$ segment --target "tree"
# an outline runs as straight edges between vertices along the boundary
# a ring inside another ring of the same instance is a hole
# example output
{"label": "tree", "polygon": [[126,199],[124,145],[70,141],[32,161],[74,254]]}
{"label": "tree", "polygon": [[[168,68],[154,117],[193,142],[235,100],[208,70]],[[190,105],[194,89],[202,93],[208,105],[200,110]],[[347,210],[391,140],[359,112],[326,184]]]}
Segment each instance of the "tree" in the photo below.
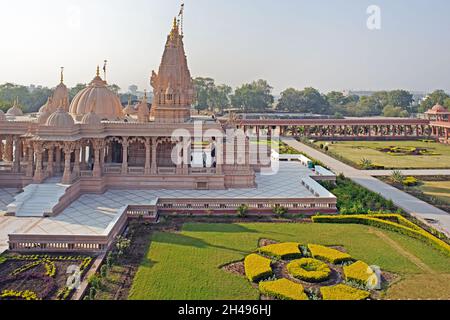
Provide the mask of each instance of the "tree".
{"label": "tree", "polygon": [[114,84],[110,85],[108,85],[108,88],[117,95],[119,94],[119,92],[121,89],[118,85]]}
{"label": "tree", "polygon": [[278,102],[277,107],[278,110],[293,112],[309,113],[322,114],[328,114],[330,111],[330,106],[326,98],[317,90],[313,88],[305,88],[302,92],[292,88],[289,88],[281,93],[281,97]]}
{"label": "tree", "polygon": [[383,115],[386,117],[408,117],[409,115],[408,111],[405,110],[400,107],[395,107],[391,105],[389,105],[383,108]]}
{"label": "tree", "polygon": [[211,95],[211,91],[215,88],[214,79],[198,77],[194,79],[194,84],[196,95],[195,103],[194,104],[194,108],[199,111],[205,110],[209,110],[211,101],[210,97]]}
{"label": "tree", "polygon": [[368,96],[363,96],[356,105],[353,111],[353,115],[356,116],[362,117],[363,116],[373,116],[380,115],[381,113],[382,107],[378,100],[376,98]]}
{"label": "tree", "polygon": [[69,90],[69,99],[71,100],[81,91],[87,87],[87,85],[86,84],[78,83],[77,85]]}
{"label": "tree", "polygon": [[223,84],[218,86],[213,90],[212,103],[214,109],[218,109],[221,114],[223,114],[224,109],[230,106],[230,96],[233,90],[230,86]]}
{"label": "tree", "polygon": [[413,96],[410,92],[403,90],[393,90],[388,93],[388,104],[393,106],[402,108],[403,109],[408,109],[411,105],[413,102]]}
{"label": "tree", "polygon": [[237,212],[238,216],[241,217],[246,217],[248,213],[249,209],[248,205],[244,204],[242,204],[242,205],[238,207]]}
{"label": "tree", "polygon": [[243,85],[235,90],[235,93],[231,97],[231,103],[235,108],[239,108],[246,112],[263,112],[271,107],[274,102],[274,98],[271,93],[273,88],[269,85],[267,81],[261,79],[251,83]]}
{"label": "tree", "polygon": [[448,100],[450,97],[444,90],[435,90],[435,91],[428,95],[425,100],[422,101],[419,106],[418,111],[421,112],[425,112],[433,107],[434,105],[439,104],[446,106],[448,103],[447,107],[450,107],[450,101]]}

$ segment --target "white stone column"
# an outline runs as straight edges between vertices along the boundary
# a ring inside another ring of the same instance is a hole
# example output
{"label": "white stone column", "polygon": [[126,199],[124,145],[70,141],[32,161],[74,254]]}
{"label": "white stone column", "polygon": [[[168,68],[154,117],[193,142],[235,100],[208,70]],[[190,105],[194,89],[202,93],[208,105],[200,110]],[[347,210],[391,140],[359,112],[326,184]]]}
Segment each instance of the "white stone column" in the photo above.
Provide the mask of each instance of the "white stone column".
{"label": "white stone column", "polygon": [[127,137],[123,137],[122,146],[122,173],[123,175],[127,175],[128,173],[128,148],[129,144],[128,139]]}
{"label": "white stone column", "polygon": [[152,144],[151,167],[151,174],[152,174],[156,175],[158,170],[157,169],[157,139],[158,138],[154,137],[152,139]]}
{"label": "white stone column", "polygon": [[145,164],[144,171],[145,175],[147,175],[151,174],[151,165],[150,161],[151,145],[151,141],[149,137],[148,136],[145,140]]}

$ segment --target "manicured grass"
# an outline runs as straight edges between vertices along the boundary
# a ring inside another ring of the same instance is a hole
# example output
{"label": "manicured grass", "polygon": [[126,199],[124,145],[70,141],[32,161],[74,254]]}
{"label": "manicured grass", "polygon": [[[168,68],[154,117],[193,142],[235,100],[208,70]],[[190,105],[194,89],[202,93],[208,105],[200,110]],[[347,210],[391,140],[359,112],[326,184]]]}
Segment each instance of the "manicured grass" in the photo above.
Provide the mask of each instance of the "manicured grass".
{"label": "manicured grass", "polygon": [[450,181],[422,181],[421,185],[416,188],[418,188],[425,194],[429,196],[434,197],[445,203],[450,204]]}
{"label": "manicured grass", "polygon": [[[328,145],[330,155],[336,154],[357,166],[363,158],[371,160],[373,164],[383,166],[387,169],[428,168],[450,168],[450,146],[433,142],[411,141],[354,141],[336,142],[334,143],[319,141],[314,143],[319,146],[321,144]],[[438,155],[415,156],[411,155],[390,155],[384,152],[378,151],[377,148],[387,148],[392,146],[401,147],[410,147],[425,148],[430,151],[437,153]]]}
{"label": "manicured grass", "polygon": [[[366,262],[370,265],[378,265],[384,270],[398,273],[402,275],[420,274],[424,272],[387,243],[383,241],[366,226],[358,225],[254,223],[242,224],[212,224],[186,223],[181,232],[155,232],[149,250],[136,275],[129,295],[129,299],[258,299],[259,295],[257,289],[252,287],[245,277],[225,272],[220,267],[231,262],[241,260],[248,254],[256,249],[260,238],[266,238],[284,242],[315,243],[325,245],[343,245],[353,257]],[[446,257],[420,241],[408,237],[383,230],[383,232],[426,263],[436,272],[449,273],[450,258]]]}

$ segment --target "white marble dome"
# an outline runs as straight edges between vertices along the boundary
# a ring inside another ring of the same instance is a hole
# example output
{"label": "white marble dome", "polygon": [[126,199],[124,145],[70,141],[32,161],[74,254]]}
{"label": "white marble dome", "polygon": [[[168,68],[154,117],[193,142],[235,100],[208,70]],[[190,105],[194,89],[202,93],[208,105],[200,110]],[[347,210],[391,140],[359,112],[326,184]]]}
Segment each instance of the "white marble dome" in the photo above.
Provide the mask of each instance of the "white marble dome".
{"label": "white marble dome", "polygon": [[92,81],[89,86],[81,91],[75,96],[70,105],[69,112],[78,119],[80,119],[85,115],[92,111],[96,114],[103,120],[115,121],[123,118],[122,106],[119,97],[115,94],[107,87],[107,83],[101,79],[97,71],[97,76]]}

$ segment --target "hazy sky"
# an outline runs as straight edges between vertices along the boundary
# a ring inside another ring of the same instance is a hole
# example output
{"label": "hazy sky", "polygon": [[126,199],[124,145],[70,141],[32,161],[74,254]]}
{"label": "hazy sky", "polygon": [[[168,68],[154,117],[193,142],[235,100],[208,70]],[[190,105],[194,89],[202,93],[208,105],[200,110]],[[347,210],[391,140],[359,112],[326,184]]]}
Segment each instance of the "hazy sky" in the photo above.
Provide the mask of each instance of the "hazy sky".
{"label": "hazy sky", "polygon": [[[450,1],[444,0],[198,0],[185,0],[185,44],[192,76],[211,76],[219,83],[226,83],[234,86],[260,78],[267,79],[276,93],[290,86],[300,88],[312,86],[324,91],[350,89],[368,89],[372,90],[400,88],[425,91],[440,88],[450,91]],[[152,69],[158,68],[165,40],[173,18],[178,13],[180,0],[16,0],[12,1],[0,0],[0,84],[7,81],[23,84],[37,84],[53,86],[58,83],[60,66],[64,66],[66,83],[71,86],[79,82],[88,82],[93,78],[97,64],[102,65],[105,58],[109,61],[108,81],[125,89],[131,84],[137,84],[140,89],[150,88],[148,79]],[[381,9],[381,30],[370,31],[365,24],[369,16],[366,12],[369,5],[378,5]]]}

